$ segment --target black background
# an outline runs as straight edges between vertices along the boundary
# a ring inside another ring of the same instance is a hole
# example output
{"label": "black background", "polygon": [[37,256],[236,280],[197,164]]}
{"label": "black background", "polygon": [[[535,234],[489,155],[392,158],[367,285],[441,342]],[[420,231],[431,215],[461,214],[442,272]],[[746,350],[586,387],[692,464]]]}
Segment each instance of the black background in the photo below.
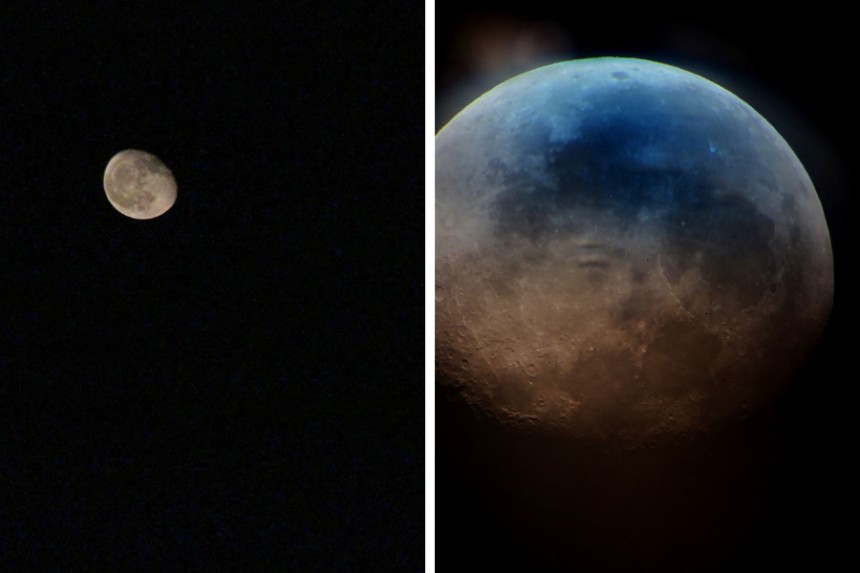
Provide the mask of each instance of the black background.
{"label": "black background", "polygon": [[480,69],[469,51],[469,37],[501,19],[508,31],[550,22],[566,41],[552,45],[534,65],[578,57],[623,56],[652,59],[687,68],[723,84],[763,114],[788,141],[808,171],[819,193],[830,230],[834,253],[835,297],[830,323],[814,355],[786,394],[771,408],[756,414],[739,426],[695,441],[651,452],[614,453],[584,445],[554,444],[546,437],[517,435],[500,431],[491,420],[479,419],[447,392],[437,388],[436,511],[439,570],[475,565],[486,570],[628,570],[729,571],[792,567],[830,569],[850,558],[850,537],[840,516],[854,511],[852,484],[857,475],[849,469],[854,438],[853,325],[857,318],[853,261],[856,176],[852,161],[856,146],[853,91],[849,86],[856,50],[852,29],[838,13],[809,10],[757,16],[742,5],[697,6],[694,12],[608,6],[571,6],[539,1],[526,3],[482,2],[437,3],[437,129],[446,123],[458,109],[500,81],[528,68]]}
{"label": "black background", "polygon": [[[423,51],[424,15],[422,2],[308,0],[299,2],[212,3],[202,12],[180,6],[156,12],[126,8],[127,3],[97,2],[62,13],[50,2],[0,10],[0,290],[0,570],[291,571],[419,571],[424,561],[423,384]],[[173,171],[180,190],[172,210],[150,222],[128,219],[111,208],[102,189],[102,173],[112,155],[130,147],[154,153]]]}

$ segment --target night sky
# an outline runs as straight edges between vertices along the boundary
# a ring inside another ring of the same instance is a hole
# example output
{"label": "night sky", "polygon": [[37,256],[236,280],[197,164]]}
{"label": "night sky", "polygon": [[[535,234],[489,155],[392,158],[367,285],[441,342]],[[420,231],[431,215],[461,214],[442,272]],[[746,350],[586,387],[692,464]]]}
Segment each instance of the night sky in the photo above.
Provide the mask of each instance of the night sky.
{"label": "night sky", "polygon": [[[710,77],[752,105],[783,135],[803,163],[820,196],[830,230],[834,253],[835,299],[829,325],[811,360],[779,402],[730,430],[652,453],[614,453],[591,447],[552,443],[543,438],[505,433],[458,402],[455,393],[437,389],[436,483],[437,563],[441,571],[462,568],[540,570],[598,571],[610,566],[624,570],[703,571],[771,570],[788,567],[831,569],[847,558],[850,542],[837,517],[851,507],[856,473],[848,469],[853,446],[856,390],[851,385],[857,280],[853,269],[857,178],[852,163],[856,145],[853,92],[841,80],[851,67],[853,31],[834,14],[810,11],[753,17],[744,6],[697,5],[695,13],[616,6],[563,6],[556,2],[473,2],[437,5],[436,128],[441,128],[458,110],[498,82],[538,65],[573,58],[608,56],[640,57],[669,63]],[[557,491],[572,493],[574,500],[554,498]]]}
{"label": "night sky", "polygon": [[[0,254],[0,570],[299,571],[418,571],[424,563],[423,257],[424,241],[424,8],[420,1],[214,2],[204,14],[180,7],[157,13],[92,3],[92,13],[33,7],[0,12]],[[104,168],[114,154],[130,147],[157,155],[172,170],[179,187],[177,202],[167,214],[147,222],[125,218],[110,206],[101,187]]]}

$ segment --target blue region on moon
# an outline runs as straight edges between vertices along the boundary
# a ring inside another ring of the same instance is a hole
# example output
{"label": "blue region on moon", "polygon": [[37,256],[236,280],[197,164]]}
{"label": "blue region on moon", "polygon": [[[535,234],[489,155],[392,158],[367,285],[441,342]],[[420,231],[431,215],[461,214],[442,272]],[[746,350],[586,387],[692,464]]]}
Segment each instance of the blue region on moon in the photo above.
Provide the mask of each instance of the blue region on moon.
{"label": "blue region on moon", "polygon": [[[623,90],[606,88],[592,92],[580,102],[590,112],[577,118],[577,126],[559,140],[560,126],[569,114],[563,100],[542,112],[554,117],[552,127],[537,122],[527,125],[518,137],[522,156],[543,149],[547,177],[536,178],[532,169],[522,169],[499,160],[491,162],[495,180],[503,186],[493,208],[497,234],[523,236],[535,242],[578,233],[582,209],[593,209],[617,218],[621,232],[640,225],[658,225],[666,230],[665,245],[671,252],[669,273],[677,277],[699,257],[708,263],[700,266],[707,281],[718,289],[730,289],[746,305],[757,303],[767,284],[746,289],[747,277],[765,275],[770,279],[776,270],[770,246],[775,224],[749,200],[752,193],[772,193],[784,186],[771,170],[772,154],[754,147],[766,135],[759,119],[740,106],[728,108],[711,94],[691,86],[668,90],[642,84],[625,76]],[[783,211],[794,211],[794,199],[785,193]],[[752,175],[757,189],[749,188]]]}

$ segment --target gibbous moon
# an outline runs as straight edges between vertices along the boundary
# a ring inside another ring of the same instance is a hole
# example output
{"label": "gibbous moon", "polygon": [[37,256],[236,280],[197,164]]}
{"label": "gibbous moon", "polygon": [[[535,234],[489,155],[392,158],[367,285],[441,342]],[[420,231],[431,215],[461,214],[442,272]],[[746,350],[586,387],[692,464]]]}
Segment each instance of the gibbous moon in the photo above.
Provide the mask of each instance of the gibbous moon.
{"label": "gibbous moon", "polygon": [[155,156],[143,151],[129,149],[118,153],[109,161],[104,176],[104,188],[108,199],[115,209],[126,216],[136,219],[150,219],[160,216],[170,209],[175,202],[177,194],[177,186],[171,171]]}
{"label": "gibbous moon", "polygon": [[510,79],[477,99],[439,132],[436,139],[436,339],[438,379],[473,408],[512,427],[535,428],[578,439],[632,447],[692,436],[740,418],[772,400],[789,381],[816,343],[829,317],[833,292],[832,252],[827,224],[813,184],[789,145],[763,117],[733,94],[706,79],[671,66],[637,59],[597,58],[546,66]]}

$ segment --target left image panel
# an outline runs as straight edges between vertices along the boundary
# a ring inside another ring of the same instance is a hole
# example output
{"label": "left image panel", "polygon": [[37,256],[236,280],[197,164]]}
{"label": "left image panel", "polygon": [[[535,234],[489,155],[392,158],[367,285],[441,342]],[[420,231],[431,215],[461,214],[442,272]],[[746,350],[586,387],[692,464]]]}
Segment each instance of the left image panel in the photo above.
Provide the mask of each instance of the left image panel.
{"label": "left image panel", "polygon": [[151,570],[156,571],[418,571],[424,568],[424,52],[424,3],[371,0],[354,6],[332,0],[296,0],[288,2],[218,2],[204,14],[177,7],[158,13],[127,7],[72,12],[37,6],[0,10],[0,100],[5,122],[0,134],[0,425],[0,569],[7,571]]}

